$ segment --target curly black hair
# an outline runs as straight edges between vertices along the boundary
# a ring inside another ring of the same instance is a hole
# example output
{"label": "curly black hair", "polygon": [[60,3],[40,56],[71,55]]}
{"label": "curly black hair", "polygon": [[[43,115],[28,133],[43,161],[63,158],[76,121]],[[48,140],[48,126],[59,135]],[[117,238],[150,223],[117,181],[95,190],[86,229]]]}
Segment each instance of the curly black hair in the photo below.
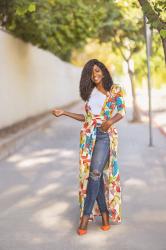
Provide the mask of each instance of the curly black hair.
{"label": "curly black hair", "polygon": [[104,64],[98,60],[96,59],[91,59],[85,64],[81,74],[79,90],[80,92],[80,97],[85,101],[87,101],[89,98],[93,89],[96,85],[95,84],[92,80],[91,77],[94,64],[95,65],[96,65],[102,70],[103,74],[103,82],[102,80],[103,88],[107,91],[109,91],[112,85],[113,85],[113,81],[111,76],[108,70]]}

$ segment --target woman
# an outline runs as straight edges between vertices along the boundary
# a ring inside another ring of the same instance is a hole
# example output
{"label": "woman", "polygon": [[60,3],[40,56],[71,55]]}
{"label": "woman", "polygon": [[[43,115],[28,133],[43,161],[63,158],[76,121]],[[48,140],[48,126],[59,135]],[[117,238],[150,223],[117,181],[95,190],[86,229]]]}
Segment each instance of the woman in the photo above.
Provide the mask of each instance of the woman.
{"label": "woman", "polygon": [[[82,121],[83,125],[80,132],[80,156],[79,161],[80,165],[79,178],[79,194],[80,216],[80,224],[77,230],[78,235],[82,235],[87,233],[87,226],[89,221],[95,219],[95,216],[102,216],[102,223],[101,230],[108,230],[110,227],[109,218],[111,218],[113,222],[121,222],[121,193],[119,169],[117,162],[117,154],[118,136],[117,131],[113,124],[117,122],[123,118],[126,112],[122,89],[120,85],[114,84],[109,72],[103,63],[93,58],[86,63],[82,71],[80,82],[80,96],[85,102],[85,114],[78,114],[56,109],[51,112],[56,116],[65,115],[77,120]],[[114,116],[113,114],[114,109],[117,108],[117,112]]]}

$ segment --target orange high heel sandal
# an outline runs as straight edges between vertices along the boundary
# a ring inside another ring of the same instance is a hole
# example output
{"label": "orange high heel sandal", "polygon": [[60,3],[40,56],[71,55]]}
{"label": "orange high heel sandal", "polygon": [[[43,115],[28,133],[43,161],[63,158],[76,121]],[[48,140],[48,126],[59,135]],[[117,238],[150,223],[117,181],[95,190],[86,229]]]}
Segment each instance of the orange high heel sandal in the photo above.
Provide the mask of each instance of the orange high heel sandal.
{"label": "orange high heel sandal", "polygon": [[109,230],[111,226],[109,222],[109,214],[107,213],[102,213],[102,223],[104,224],[108,224],[106,225],[102,225],[100,228],[105,231]]}
{"label": "orange high heel sandal", "polygon": [[[81,222],[78,228],[77,227],[77,232],[79,235],[83,235],[87,233],[87,228],[88,223],[89,219],[89,215],[88,217],[84,215],[83,216],[81,219]],[[83,229],[79,227],[83,227],[82,226],[86,228],[86,229]]]}
{"label": "orange high heel sandal", "polygon": [[77,232],[79,235],[83,235],[87,233],[87,229],[82,229],[78,228],[77,231]]}
{"label": "orange high heel sandal", "polygon": [[104,225],[100,227],[102,230],[106,231],[110,229],[112,227],[109,225]]}

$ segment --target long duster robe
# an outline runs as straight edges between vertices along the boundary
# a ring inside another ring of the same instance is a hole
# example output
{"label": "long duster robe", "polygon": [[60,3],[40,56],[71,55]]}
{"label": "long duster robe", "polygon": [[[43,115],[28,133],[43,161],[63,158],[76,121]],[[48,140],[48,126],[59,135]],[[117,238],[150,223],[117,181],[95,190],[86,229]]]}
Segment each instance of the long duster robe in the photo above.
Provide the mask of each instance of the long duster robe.
{"label": "long duster robe", "polygon": [[[126,112],[124,96],[124,91],[119,84],[113,84],[110,91],[108,92],[99,115],[94,115],[91,110],[90,106],[86,100],[85,105],[85,120],[82,125],[80,132],[79,169],[79,192],[78,196],[80,211],[80,221],[83,214],[84,204],[87,193],[87,186],[90,169],[91,159],[92,156],[96,138],[96,124],[104,121],[111,118],[113,115],[114,109],[124,117]],[[109,158],[105,166],[103,171],[104,187],[104,191],[107,207],[109,214],[110,219],[114,222],[121,222],[122,211],[121,206],[121,186],[120,181],[119,166],[117,160],[118,134],[118,132],[114,124],[109,127],[107,131],[109,135],[110,141],[110,153]],[[101,216],[101,214],[97,202],[96,200],[93,209],[89,219],[91,221],[95,220],[96,216]]]}

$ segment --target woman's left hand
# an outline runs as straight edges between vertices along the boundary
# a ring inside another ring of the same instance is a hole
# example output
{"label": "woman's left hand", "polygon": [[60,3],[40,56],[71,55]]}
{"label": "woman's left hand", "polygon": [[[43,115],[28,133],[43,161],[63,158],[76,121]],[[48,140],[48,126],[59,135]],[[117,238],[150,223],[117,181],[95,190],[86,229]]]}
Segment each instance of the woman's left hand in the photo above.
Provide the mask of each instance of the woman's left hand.
{"label": "woman's left hand", "polygon": [[111,125],[111,122],[108,120],[104,121],[101,125],[100,128],[103,132],[107,132],[107,131]]}

